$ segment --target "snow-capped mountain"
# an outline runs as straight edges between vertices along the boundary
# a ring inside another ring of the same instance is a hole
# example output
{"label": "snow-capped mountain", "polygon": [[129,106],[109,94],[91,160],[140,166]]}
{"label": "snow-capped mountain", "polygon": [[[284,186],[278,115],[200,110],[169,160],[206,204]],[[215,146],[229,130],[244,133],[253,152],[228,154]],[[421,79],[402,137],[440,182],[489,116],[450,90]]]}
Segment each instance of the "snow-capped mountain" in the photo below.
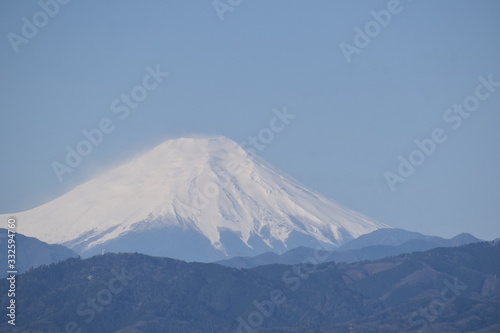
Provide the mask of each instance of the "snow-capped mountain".
{"label": "snow-capped mountain", "polygon": [[106,251],[139,252],[188,260],[209,261],[240,255],[255,255],[269,250],[283,252],[299,245],[315,247],[319,244],[337,246],[359,236],[388,226],[370,219],[314,192],[259,158],[252,158],[240,145],[225,137],[181,138],[166,141],[148,152],[89,181],[50,202],[30,210],[13,215],[20,221],[18,231],[50,243],[62,244],[85,256]]}

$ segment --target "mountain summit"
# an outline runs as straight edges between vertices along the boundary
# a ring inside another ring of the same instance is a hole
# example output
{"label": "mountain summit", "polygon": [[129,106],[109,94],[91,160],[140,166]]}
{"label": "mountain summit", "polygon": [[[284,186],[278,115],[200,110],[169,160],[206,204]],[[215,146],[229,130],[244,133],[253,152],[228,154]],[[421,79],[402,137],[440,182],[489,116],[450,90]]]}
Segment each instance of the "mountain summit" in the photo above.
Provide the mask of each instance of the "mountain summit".
{"label": "mountain summit", "polygon": [[138,252],[187,260],[205,261],[222,259],[238,255],[256,255],[270,250],[281,252],[300,245],[314,247],[319,244],[337,246],[359,236],[388,226],[370,219],[314,192],[259,158],[250,156],[240,145],[225,137],[181,138],[166,141],[148,152],[81,185],[49,203],[15,215],[20,220],[19,231],[47,242],[62,244],[86,256],[104,251]]}

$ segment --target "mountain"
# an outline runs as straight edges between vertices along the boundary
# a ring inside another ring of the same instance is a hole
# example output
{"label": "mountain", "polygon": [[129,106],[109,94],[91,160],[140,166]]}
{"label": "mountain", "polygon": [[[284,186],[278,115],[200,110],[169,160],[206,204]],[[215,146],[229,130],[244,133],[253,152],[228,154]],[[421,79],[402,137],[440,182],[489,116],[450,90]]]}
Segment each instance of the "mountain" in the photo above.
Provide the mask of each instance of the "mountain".
{"label": "mountain", "polygon": [[462,233],[456,236],[451,239],[450,240],[454,246],[458,246],[470,243],[480,242],[481,240],[472,235],[468,233]]}
{"label": "mountain", "polygon": [[[188,263],[178,260],[135,254],[105,254],[86,259],[71,259],[27,272],[17,278],[16,306],[20,309],[15,332],[121,332],[229,333],[356,332],[473,332],[492,333],[500,330],[500,245],[493,242],[484,242],[452,248],[442,248],[375,261],[350,264],[325,263],[320,265],[310,262],[299,265],[268,265],[246,270],[229,268],[214,264]],[[0,293],[0,307],[7,307],[7,293]],[[0,290],[7,290],[9,281],[1,279]],[[0,323],[0,330],[7,325],[5,320]]]}
{"label": "mountain", "polygon": [[418,240],[430,241],[438,245],[441,241],[443,245],[446,243],[445,239],[440,237],[424,235],[420,233],[408,231],[396,228],[392,228],[390,229],[384,229],[376,230],[373,232],[365,234],[341,246],[338,250],[347,250],[360,249],[368,246],[381,245],[398,246],[409,241]]}
{"label": "mountain", "polygon": [[[71,257],[78,257],[78,254],[71,250],[63,246],[55,244],[48,244],[35,238],[25,236],[17,232],[14,239],[15,243],[16,267],[18,274],[22,273],[31,268],[34,268],[42,265],[46,265],[67,259]],[[7,265],[8,245],[8,230],[0,227],[0,247],[1,251],[0,258],[0,277],[8,276],[6,272],[10,270]]]}
{"label": "mountain", "polygon": [[116,252],[135,252],[198,261],[211,261],[239,255],[254,255],[272,250],[281,253],[298,246],[338,246],[359,236],[387,226],[372,220],[314,192],[261,159],[252,157],[239,145],[225,137],[185,138],[169,140],[149,151],[73,189],[59,198],[31,210],[15,214],[23,223],[18,227],[21,232],[47,242],[62,244],[85,256],[100,253],[104,250]]}
{"label": "mountain", "polygon": [[[394,228],[392,229],[380,229],[368,234],[359,237],[339,248],[332,251],[327,251],[320,249],[322,253],[323,262],[329,261],[344,262],[350,263],[358,261],[371,260],[375,260],[406,253],[410,253],[418,251],[424,251],[439,247],[451,247],[480,242],[483,242],[472,235],[464,233],[450,239],[433,236],[427,236],[419,233]],[[237,268],[250,268],[262,265],[275,264],[298,264],[313,256],[317,250],[305,247],[299,247],[281,254],[269,252],[253,257],[236,257],[216,262],[225,266]]]}

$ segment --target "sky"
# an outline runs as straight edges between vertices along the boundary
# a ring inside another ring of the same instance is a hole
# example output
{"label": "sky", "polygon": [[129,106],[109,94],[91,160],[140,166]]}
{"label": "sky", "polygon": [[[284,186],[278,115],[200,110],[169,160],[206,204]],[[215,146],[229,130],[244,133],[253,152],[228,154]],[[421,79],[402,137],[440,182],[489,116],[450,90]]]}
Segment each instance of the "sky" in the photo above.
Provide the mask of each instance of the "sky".
{"label": "sky", "polygon": [[[0,5],[0,159],[0,213],[13,213],[34,208],[61,195],[98,174],[120,164],[170,138],[195,135],[223,135],[250,147],[251,136],[260,140],[258,154],[305,185],[367,216],[392,226],[449,238],[465,231],[488,241],[500,236],[500,130],[500,2],[494,0],[310,1],[283,0],[269,1],[226,0],[206,1],[94,1],[43,0],[37,1],[3,1]],[[270,136],[271,120],[278,110],[290,114],[288,125]],[[72,168],[66,163],[67,147],[87,153]],[[95,133],[101,131],[90,148],[79,142],[86,139],[84,132]],[[65,166],[72,170],[58,177],[53,165]]]}

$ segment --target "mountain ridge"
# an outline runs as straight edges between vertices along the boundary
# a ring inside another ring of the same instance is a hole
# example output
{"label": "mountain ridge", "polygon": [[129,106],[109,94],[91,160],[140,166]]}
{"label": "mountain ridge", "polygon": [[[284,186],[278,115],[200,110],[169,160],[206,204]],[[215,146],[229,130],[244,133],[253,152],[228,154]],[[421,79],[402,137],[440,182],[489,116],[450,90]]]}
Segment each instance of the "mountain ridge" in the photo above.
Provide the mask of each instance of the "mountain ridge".
{"label": "mountain ridge", "polygon": [[[401,332],[427,329],[432,332],[497,332],[500,327],[498,308],[500,301],[500,245],[494,242],[484,242],[452,248],[441,248],[373,261],[349,264],[332,262],[314,265],[270,265],[247,269],[235,269],[214,264],[192,263],[166,258],[153,257],[140,254],[105,254],[86,259],[77,258],[35,269],[19,276],[17,282],[19,291],[16,302],[23,311],[16,324],[17,332],[46,332],[61,331],[70,321],[83,331],[102,332],[177,332],[181,333],[242,332],[281,333],[304,332],[348,332],[353,330],[363,332]],[[0,293],[0,305],[5,306],[8,300],[6,294]],[[5,290],[8,281],[0,279],[0,287]],[[88,302],[97,299],[99,303],[92,309]],[[436,312],[432,310],[437,301],[442,311]],[[100,297],[107,291],[111,299]]]}
{"label": "mountain ridge", "polygon": [[[278,264],[299,264],[305,261],[314,255],[317,250],[323,252],[324,262],[328,261],[343,262],[349,263],[368,260],[376,260],[408,253],[425,251],[440,247],[454,247],[483,241],[470,234],[462,233],[452,238],[448,239],[436,236],[429,236],[414,232],[406,231],[402,229],[393,228],[391,229],[381,229],[377,230],[372,233],[361,236],[364,240],[355,239],[348,243],[334,250],[325,250],[318,247],[314,249],[305,247],[299,247],[288,251],[282,254],[267,252],[257,256],[251,257],[236,257],[215,262],[225,266],[237,268],[253,268],[261,265]],[[398,235],[401,240],[396,240]],[[391,237],[386,236],[392,233]],[[379,241],[375,241],[378,237]]]}
{"label": "mountain ridge", "polygon": [[[15,249],[16,271],[20,274],[32,268],[38,267],[42,265],[47,265],[73,257],[78,257],[77,253],[59,244],[49,244],[41,241],[33,237],[28,237],[20,233],[16,232],[14,238],[16,247]],[[0,247],[2,251],[0,255],[0,268],[1,270],[0,277],[4,277],[7,275],[7,271],[11,271],[13,269],[8,269],[8,261],[7,261],[9,252],[7,251],[8,241],[8,230],[4,228],[0,228]]]}

